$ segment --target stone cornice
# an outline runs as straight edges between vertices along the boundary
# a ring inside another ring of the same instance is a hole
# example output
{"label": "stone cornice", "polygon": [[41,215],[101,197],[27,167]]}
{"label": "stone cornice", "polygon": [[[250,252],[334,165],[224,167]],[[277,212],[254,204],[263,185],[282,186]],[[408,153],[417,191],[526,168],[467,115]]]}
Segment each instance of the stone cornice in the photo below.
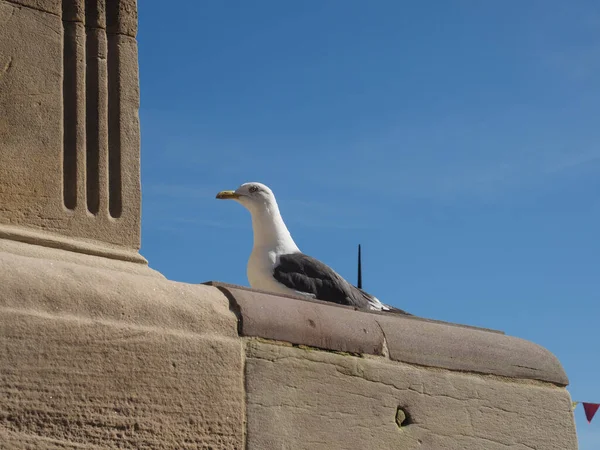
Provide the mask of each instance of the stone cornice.
{"label": "stone cornice", "polygon": [[332,351],[387,356],[392,360],[417,365],[521,379],[530,379],[548,382],[561,386],[568,386],[568,379],[560,362],[551,352],[536,344],[498,331],[437,321],[411,316],[396,314],[358,311],[350,307],[290,296],[281,296],[233,285],[216,282],[204,283],[218,287],[228,298],[238,317],[238,331],[241,336],[265,338]]}

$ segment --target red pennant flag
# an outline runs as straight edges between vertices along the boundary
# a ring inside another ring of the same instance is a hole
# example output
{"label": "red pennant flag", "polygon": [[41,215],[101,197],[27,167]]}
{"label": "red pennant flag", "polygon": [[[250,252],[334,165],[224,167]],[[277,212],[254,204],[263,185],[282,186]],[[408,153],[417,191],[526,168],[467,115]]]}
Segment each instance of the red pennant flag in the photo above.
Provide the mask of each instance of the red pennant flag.
{"label": "red pennant flag", "polygon": [[590,423],[600,406],[600,404],[582,402],[587,420],[589,424]]}

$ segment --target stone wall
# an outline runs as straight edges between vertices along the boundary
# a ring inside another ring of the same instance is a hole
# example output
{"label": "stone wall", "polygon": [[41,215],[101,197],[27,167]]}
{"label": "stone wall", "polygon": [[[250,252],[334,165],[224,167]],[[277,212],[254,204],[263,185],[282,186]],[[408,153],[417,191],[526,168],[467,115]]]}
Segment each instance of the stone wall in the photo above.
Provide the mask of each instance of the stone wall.
{"label": "stone wall", "polygon": [[59,254],[53,260],[0,253],[0,448],[35,449],[77,448],[182,449],[187,448],[242,449],[244,432],[243,343],[237,333],[237,322],[224,295],[214,288],[175,283],[156,276],[124,273],[117,269],[103,269],[62,261]]}
{"label": "stone wall", "polygon": [[119,268],[98,267],[65,260],[58,249],[53,256],[36,257],[0,252],[0,436],[1,448],[198,448],[266,450],[273,449],[544,449],[577,449],[576,436],[566,375],[557,359],[548,351],[532,343],[497,332],[416,318],[356,311],[346,307],[290,297],[282,297],[223,284],[193,285],[173,282],[151,273],[126,273]]}
{"label": "stone wall", "polygon": [[238,316],[240,335],[245,337],[246,449],[473,449],[577,449],[577,443],[570,398],[565,388],[568,380],[558,360],[544,348],[524,340],[508,336],[501,332],[405,316],[355,311],[351,308],[291,297],[283,297],[218,283],[212,283],[226,294]]}
{"label": "stone wall", "polygon": [[[469,450],[518,448],[527,449],[576,449],[576,439],[571,422],[569,394],[564,390],[551,384],[528,382],[518,379],[509,380],[480,374],[430,369],[415,365],[394,363],[383,358],[369,358],[306,350],[260,342],[248,342],[246,368],[247,385],[248,449],[458,449]],[[398,407],[402,412],[397,421]]]}

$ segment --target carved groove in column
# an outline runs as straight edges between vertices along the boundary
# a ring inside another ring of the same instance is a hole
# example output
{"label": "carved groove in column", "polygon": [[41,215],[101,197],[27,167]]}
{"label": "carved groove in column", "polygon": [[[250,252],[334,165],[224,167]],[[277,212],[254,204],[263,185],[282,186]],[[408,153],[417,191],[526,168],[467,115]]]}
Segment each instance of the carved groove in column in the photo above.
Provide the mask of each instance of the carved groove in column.
{"label": "carved groove in column", "polygon": [[85,147],[85,121],[84,98],[80,98],[84,92],[85,78],[85,50],[80,44],[84,38],[84,26],[78,22],[69,20],[76,9],[73,0],[63,0],[63,79],[63,202],[65,207],[71,210],[76,209],[78,197],[78,155],[82,155]]}
{"label": "carved groove in column", "polygon": [[102,27],[104,20],[104,0],[86,0],[85,5],[86,37],[86,58],[87,62],[86,83],[86,130],[87,134],[86,171],[87,207],[89,212],[95,215],[99,213],[106,194],[106,162],[108,150],[108,138],[107,133],[108,123],[107,63],[106,65],[107,51],[106,33]]}
{"label": "carved groove in column", "polygon": [[[118,35],[112,34],[108,34],[108,107],[109,152],[108,157],[109,187],[108,191],[109,199],[109,212],[111,217],[116,218],[120,218],[122,211],[121,146],[121,138],[120,134],[121,120],[121,88],[119,76],[120,70],[120,59]],[[108,7],[118,7],[118,2],[114,1]]]}

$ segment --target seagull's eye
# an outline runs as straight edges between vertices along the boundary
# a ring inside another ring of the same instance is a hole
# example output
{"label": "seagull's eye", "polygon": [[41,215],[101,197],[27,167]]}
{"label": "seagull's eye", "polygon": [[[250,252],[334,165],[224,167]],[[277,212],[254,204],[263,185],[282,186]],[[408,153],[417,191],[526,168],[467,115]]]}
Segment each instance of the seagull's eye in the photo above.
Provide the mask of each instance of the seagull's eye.
{"label": "seagull's eye", "polygon": [[249,191],[250,193],[254,193],[258,191],[259,190],[258,186],[257,186],[254,185],[249,187]]}

